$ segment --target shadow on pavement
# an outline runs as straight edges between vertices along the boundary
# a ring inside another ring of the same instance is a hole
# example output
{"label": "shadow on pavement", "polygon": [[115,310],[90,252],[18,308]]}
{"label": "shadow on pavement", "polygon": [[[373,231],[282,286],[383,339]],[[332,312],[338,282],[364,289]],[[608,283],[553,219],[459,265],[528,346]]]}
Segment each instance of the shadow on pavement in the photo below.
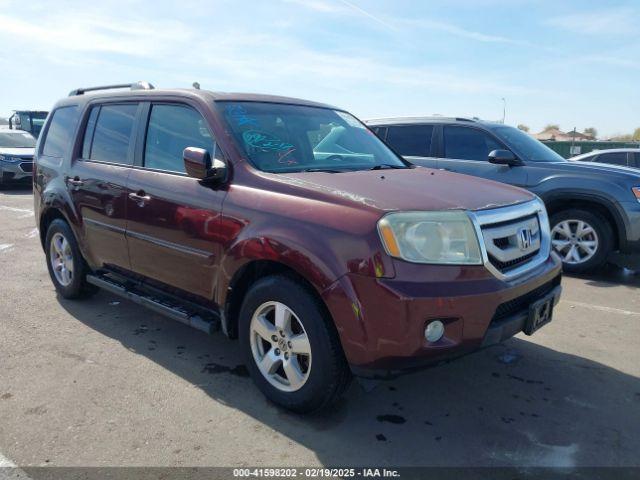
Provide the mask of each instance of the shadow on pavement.
{"label": "shadow on pavement", "polygon": [[32,195],[33,192],[31,183],[27,185],[0,185],[0,194],[10,195],[23,196]]}
{"label": "shadow on pavement", "polygon": [[143,308],[125,301],[117,307],[109,306],[114,297],[102,292],[92,299],[81,302],[59,301],[70,314],[91,328],[118,341],[129,350],[144,356],[201,389],[214,401],[229,405],[313,451],[324,465],[386,466],[480,466],[540,465],[564,467],[579,466],[638,465],[640,446],[640,379],[587,359],[553,350],[519,338],[438,367],[380,384],[368,394],[354,382],[341,403],[331,411],[315,416],[299,416],[288,413],[270,404],[253,385],[241,361],[236,342],[227,339],[221,334],[209,336],[153,314]]}
{"label": "shadow on pavement", "polygon": [[607,264],[597,271],[587,274],[564,274],[567,276],[584,280],[586,284],[590,286],[610,288],[615,287],[620,285],[632,288],[636,288],[640,287],[640,272],[621,267],[611,264]]}

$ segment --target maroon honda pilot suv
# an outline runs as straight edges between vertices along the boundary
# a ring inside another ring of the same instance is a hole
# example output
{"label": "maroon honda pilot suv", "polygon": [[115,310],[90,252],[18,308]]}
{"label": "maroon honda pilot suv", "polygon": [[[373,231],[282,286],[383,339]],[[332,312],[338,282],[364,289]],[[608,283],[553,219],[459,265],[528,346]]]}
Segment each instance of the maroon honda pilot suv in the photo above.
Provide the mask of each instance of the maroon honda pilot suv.
{"label": "maroon honda pilot suv", "polygon": [[75,90],[52,109],[37,145],[34,178],[35,211],[50,276],[60,297],[77,298],[104,289],[209,333],[220,329],[229,337],[237,338],[248,368],[259,389],[274,402],[294,411],[307,412],[327,406],[344,391],[352,375],[383,377],[499,342],[521,332],[529,335],[549,321],[560,294],[560,261],[551,251],[547,214],[541,200],[525,190],[473,177],[408,165],[355,117],[341,109],[298,99],[260,95],[216,93],[202,90],[158,90],[145,82]]}

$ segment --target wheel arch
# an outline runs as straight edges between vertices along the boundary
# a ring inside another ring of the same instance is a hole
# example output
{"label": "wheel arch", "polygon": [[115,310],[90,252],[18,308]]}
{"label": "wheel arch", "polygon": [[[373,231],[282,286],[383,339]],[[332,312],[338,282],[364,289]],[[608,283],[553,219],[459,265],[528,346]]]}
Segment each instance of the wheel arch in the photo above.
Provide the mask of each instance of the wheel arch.
{"label": "wheel arch", "polygon": [[238,318],[243,299],[251,286],[261,279],[269,276],[278,275],[286,276],[301,284],[310,294],[314,296],[327,318],[332,318],[329,310],[316,287],[306,277],[291,266],[280,261],[267,259],[255,259],[249,261],[240,267],[233,275],[226,289],[223,309],[224,313],[222,321],[224,331],[229,338],[238,338]]}
{"label": "wheel arch", "polygon": [[63,220],[67,223],[72,227],[72,225],[67,216],[62,210],[56,207],[48,207],[40,216],[38,226],[41,245],[44,250],[45,246],[45,243],[48,229],[50,225],[54,220],[59,219]]}
{"label": "wheel arch", "polygon": [[614,250],[621,249],[626,238],[626,228],[623,220],[616,207],[614,202],[604,197],[592,193],[564,192],[560,192],[544,196],[543,199],[550,219],[556,213],[565,210],[573,208],[599,213],[610,225],[614,234],[613,243]]}

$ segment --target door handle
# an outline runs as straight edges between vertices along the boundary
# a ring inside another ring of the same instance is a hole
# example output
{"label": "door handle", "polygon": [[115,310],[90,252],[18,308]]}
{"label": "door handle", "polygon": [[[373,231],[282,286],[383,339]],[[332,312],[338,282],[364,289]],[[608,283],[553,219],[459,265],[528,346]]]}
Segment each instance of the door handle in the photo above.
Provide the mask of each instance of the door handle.
{"label": "door handle", "polygon": [[80,187],[84,185],[84,182],[77,176],[73,178],[68,177],[66,181],[67,181],[67,184],[75,188],[76,188]]}
{"label": "door handle", "polygon": [[142,207],[144,206],[146,202],[150,201],[151,197],[150,196],[145,194],[145,192],[141,190],[135,193],[129,193],[129,198],[136,202],[138,206]]}

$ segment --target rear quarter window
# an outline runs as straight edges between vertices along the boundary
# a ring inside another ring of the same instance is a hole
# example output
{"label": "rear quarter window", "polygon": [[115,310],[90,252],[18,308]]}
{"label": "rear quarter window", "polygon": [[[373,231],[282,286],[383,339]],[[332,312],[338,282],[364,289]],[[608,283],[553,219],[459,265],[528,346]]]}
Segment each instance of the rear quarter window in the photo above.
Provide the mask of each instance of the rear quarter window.
{"label": "rear quarter window", "polygon": [[79,113],[77,106],[59,107],[54,111],[43,142],[42,155],[52,157],[62,158],[68,151],[78,121]]}
{"label": "rear quarter window", "polygon": [[604,163],[614,165],[627,166],[627,152],[612,152],[610,153],[604,153],[599,155],[595,161],[600,163]]}

